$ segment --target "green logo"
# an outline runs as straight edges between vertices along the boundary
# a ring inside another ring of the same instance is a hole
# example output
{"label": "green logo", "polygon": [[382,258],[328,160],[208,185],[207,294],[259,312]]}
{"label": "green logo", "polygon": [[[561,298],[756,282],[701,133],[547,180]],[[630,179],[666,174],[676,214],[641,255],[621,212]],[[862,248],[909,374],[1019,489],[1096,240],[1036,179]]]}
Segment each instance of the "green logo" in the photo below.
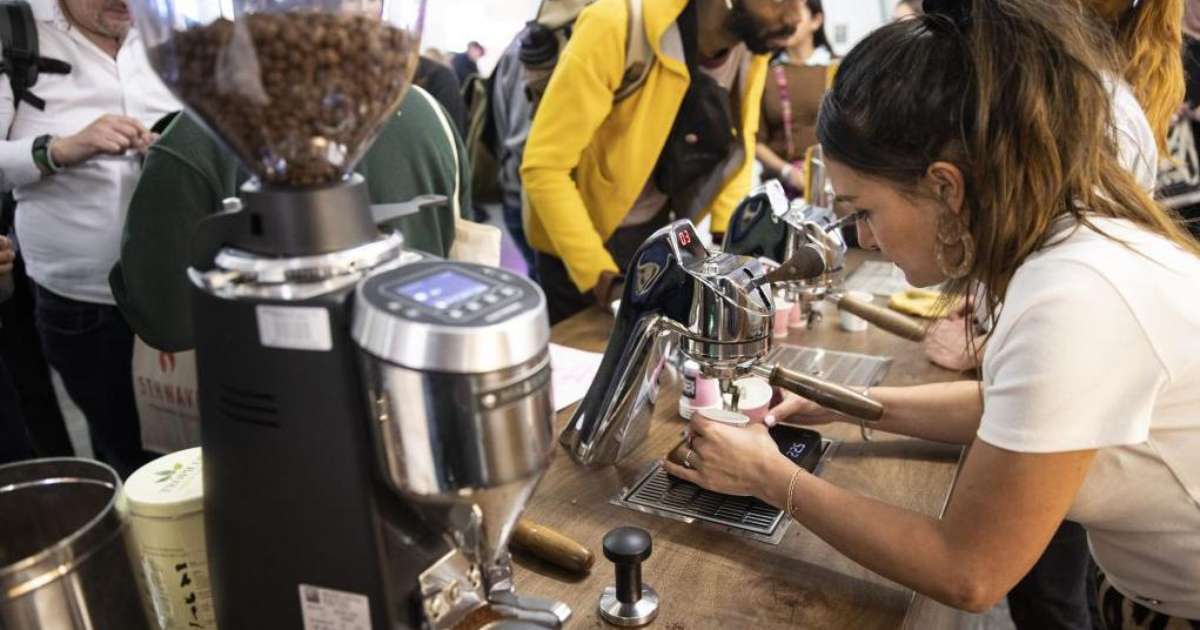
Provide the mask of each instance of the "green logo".
{"label": "green logo", "polygon": [[158,471],[155,473],[156,477],[155,482],[157,484],[161,484],[169,482],[173,476],[183,468],[182,463],[175,463],[173,467],[169,469]]}

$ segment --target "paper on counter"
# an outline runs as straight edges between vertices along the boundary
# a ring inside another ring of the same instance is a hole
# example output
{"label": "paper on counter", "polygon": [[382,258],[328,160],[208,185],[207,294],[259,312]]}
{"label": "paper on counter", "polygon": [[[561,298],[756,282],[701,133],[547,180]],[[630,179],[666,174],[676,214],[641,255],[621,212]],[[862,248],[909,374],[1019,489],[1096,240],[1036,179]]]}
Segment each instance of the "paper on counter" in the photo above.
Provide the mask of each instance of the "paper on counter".
{"label": "paper on counter", "polygon": [[550,344],[550,355],[552,375],[552,392],[555,411],[560,411],[580,400],[585,396],[600,366],[603,355],[599,353],[589,352],[555,344]]}

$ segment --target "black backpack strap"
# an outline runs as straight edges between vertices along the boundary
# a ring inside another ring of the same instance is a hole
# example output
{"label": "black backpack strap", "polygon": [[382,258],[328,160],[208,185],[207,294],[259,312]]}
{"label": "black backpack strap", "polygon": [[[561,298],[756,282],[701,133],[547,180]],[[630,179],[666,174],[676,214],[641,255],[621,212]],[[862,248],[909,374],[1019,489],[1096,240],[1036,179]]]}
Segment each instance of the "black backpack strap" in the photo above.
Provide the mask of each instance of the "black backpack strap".
{"label": "black backpack strap", "polygon": [[39,52],[36,20],[29,4],[23,0],[8,0],[0,3],[0,39],[3,45],[3,61],[0,65],[0,71],[8,75],[14,98],[14,109],[23,101],[40,110],[44,110],[45,102],[30,91],[37,82],[40,73],[67,74],[72,69],[68,63],[55,59],[39,57]]}

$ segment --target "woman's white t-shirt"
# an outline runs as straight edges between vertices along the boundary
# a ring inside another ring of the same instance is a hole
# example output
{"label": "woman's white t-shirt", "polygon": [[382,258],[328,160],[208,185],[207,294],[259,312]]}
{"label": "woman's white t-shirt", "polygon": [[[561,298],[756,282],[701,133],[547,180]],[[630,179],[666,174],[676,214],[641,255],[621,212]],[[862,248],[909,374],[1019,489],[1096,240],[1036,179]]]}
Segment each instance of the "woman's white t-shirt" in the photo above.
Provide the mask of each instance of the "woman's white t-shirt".
{"label": "woman's white t-shirt", "polygon": [[1200,619],[1200,259],[1173,243],[1122,220],[1095,219],[1096,227],[1128,246],[1083,227],[1027,259],[1014,275],[983,361],[984,412],[978,435],[986,443],[1014,452],[1037,453],[1098,449],[1097,455],[1067,517],[1086,526],[1094,557],[1119,591],[1153,609],[1183,618]]}

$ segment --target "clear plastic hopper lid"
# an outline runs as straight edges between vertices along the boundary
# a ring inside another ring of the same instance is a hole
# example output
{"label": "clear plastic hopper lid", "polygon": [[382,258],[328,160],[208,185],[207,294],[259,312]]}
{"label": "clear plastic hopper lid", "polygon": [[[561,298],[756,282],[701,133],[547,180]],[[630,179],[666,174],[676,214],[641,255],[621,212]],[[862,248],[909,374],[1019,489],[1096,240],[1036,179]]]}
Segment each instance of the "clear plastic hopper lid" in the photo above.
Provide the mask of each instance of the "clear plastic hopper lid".
{"label": "clear plastic hopper lid", "polygon": [[284,187],[314,187],[338,182],[350,172],[405,96],[417,63],[425,0],[130,0],[151,62],[165,83],[266,185]]}

